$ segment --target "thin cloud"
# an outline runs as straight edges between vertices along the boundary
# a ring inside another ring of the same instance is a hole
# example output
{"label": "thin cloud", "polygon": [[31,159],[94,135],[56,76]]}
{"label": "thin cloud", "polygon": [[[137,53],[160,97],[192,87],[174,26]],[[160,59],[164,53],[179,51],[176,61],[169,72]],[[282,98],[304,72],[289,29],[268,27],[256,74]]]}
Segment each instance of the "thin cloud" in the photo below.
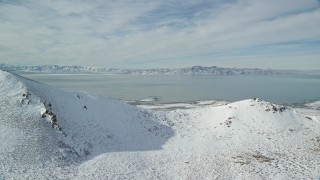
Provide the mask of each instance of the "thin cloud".
{"label": "thin cloud", "polygon": [[[320,14],[319,1],[313,0],[272,0],[268,1],[232,0],[225,1],[219,0],[205,0],[201,1],[181,0],[173,1],[127,0],[123,1],[87,0],[49,0],[37,1],[33,0],[19,1],[11,1],[1,0],[0,5],[0,59],[6,63],[41,64],[77,64],[93,66],[136,68],[143,67],[179,67],[198,64],[206,65],[237,66],[249,66],[277,68],[296,68],[298,56],[303,61],[307,61],[305,66],[298,65],[302,69],[314,69],[315,63],[320,66],[320,43],[303,43],[307,41],[320,41]],[[255,51],[248,51],[259,48],[259,54]],[[264,59],[263,61],[254,58]],[[285,44],[280,47],[281,43]],[[244,54],[247,59],[243,58]]]}

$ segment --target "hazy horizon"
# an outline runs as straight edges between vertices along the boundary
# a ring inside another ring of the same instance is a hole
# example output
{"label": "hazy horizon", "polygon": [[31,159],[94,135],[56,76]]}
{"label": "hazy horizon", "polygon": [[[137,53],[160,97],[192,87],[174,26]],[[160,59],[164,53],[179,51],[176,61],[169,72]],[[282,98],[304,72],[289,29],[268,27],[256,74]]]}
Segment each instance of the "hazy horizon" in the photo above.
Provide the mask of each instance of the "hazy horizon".
{"label": "hazy horizon", "polygon": [[210,65],[204,66],[197,64],[189,66],[171,67],[160,67],[162,66],[156,67],[146,67],[138,68],[140,67],[126,68],[118,67],[94,66],[96,65],[91,66],[87,66],[79,64],[74,64],[66,65],[60,64],[62,65],[56,64],[29,64],[19,63],[15,64],[9,63],[1,63],[5,65],[16,66],[47,66],[45,65],[51,66],[55,66],[55,65],[63,67],[64,66],[78,66],[94,68],[116,69],[131,70],[138,70],[161,69],[176,69],[191,68],[197,66],[206,67],[210,67],[215,66],[218,68],[228,68],[233,69],[231,68],[240,69],[258,69],[267,70],[286,71],[320,71],[320,66],[319,69],[295,69],[285,69],[284,67],[280,68],[267,68],[259,67],[261,68],[255,67],[236,67],[232,66],[228,67],[229,66],[224,66]]}

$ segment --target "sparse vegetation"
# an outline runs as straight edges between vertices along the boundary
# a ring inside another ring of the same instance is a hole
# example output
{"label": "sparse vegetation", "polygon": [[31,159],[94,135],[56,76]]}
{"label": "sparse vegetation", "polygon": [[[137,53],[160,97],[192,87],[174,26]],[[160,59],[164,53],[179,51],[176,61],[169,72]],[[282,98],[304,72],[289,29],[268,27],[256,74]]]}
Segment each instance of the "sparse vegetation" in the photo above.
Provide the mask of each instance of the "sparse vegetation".
{"label": "sparse vegetation", "polygon": [[274,160],[275,160],[275,158],[269,157],[265,155],[264,155],[260,152],[257,152],[253,153],[245,153],[245,154],[234,157],[231,158],[235,159],[235,163],[237,163],[243,165],[247,165],[251,163],[251,162],[255,160],[259,162],[260,163],[268,163]]}
{"label": "sparse vegetation", "polygon": [[264,155],[260,154],[262,153],[256,153],[258,154],[253,154],[252,157],[254,157],[258,162],[262,163],[266,162],[270,162],[276,159],[269,157],[268,157]]}
{"label": "sparse vegetation", "polygon": [[225,125],[228,127],[231,127],[232,121],[232,119],[235,119],[235,117],[230,117],[225,121]]}
{"label": "sparse vegetation", "polygon": [[307,119],[311,120],[313,119],[309,116],[306,116]]}

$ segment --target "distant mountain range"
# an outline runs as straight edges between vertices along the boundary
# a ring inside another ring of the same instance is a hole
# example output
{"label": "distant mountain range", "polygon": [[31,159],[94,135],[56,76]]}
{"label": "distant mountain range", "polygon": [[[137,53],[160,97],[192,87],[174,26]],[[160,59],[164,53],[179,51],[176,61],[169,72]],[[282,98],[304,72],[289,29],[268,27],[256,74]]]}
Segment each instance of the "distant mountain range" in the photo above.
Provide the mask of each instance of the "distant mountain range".
{"label": "distant mountain range", "polygon": [[75,66],[46,65],[36,65],[32,66],[18,65],[0,64],[0,69],[10,72],[14,72],[19,73],[19,72],[42,73],[99,73],[120,74],[124,74],[147,75],[266,75],[281,74],[281,71],[272,70],[243,68],[226,68],[214,66],[207,67],[201,66],[196,66],[184,68],[179,68],[171,69],[167,68],[147,69],[124,69],[110,68],[110,69],[98,67],[88,67],[75,65]]}
{"label": "distant mountain range", "polygon": [[280,73],[272,70],[255,69],[241,68],[226,68],[213,66],[209,67],[198,66],[194,66],[192,67],[191,67],[176,69],[161,68],[157,69],[116,69],[112,68],[107,70],[109,73],[122,74],[132,74],[159,75],[157,74],[166,75],[263,75],[278,74]]}
{"label": "distant mountain range", "polygon": [[95,67],[87,67],[75,65],[73,66],[69,66],[49,65],[36,65],[32,66],[22,65],[14,65],[4,64],[0,64],[0,69],[3,70],[10,72],[30,72],[49,73],[70,73],[89,72],[105,72],[106,70],[105,68]]}

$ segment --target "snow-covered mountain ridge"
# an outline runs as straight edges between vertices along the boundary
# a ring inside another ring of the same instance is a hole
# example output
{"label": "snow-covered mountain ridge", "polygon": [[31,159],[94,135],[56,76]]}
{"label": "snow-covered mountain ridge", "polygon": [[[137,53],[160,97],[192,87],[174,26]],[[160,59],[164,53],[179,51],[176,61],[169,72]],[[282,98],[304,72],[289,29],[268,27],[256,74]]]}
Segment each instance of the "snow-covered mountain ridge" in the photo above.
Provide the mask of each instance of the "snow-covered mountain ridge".
{"label": "snow-covered mountain ridge", "polygon": [[216,106],[208,106],[194,109],[169,111],[163,112],[141,109],[110,98],[85,93],[67,92],[9,73],[0,70],[0,131],[1,135],[0,140],[0,178],[9,179],[304,179],[312,179],[319,176],[320,168],[320,132],[319,115],[309,116],[295,111],[287,107],[280,106],[257,99],[252,99]]}
{"label": "snow-covered mountain ridge", "polygon": [[23,65],[14,65],[4,64],[0,64],[0,70],[2,70],[10,72],[24,72],[43,73],[83,73],[88,72],[86,73],[93,72],[105,72],[106,70],[105,68],[95,67],[86,67],[77,65],[71,66],[48,65],[35,65],[31,66]]}
{"label": "snow-covered mountain ridge", "polygon": [[196,66],[185,68],[181,68],[171,69],[167,68],[149,69],[121,69],[111,68],[109,69],[98,67],[70,66],[48,65],[25,66],[17,65],[0,64],[0,69],[11,72],[22,72],[45,73],[99,73],[120,74],[124,74],[147,75],[264,75],[281,74],[281,71],[269,70],[260,69],[240,68],[226,68],[214,66],[206,67],[200,66]]}
{"label": "snow-covered mountain ridge", "polygon": [[192,67],[176,69],[160,68],[162,69],[116,69],[112,68],[107,71],[110,73],[120,74],[124,74],[153,75],[265,75],[280,74],[280,71],[268,70],[261,69],[239,68],[226,68],[214,66],[207,67],[199,66],[194,66]]}

